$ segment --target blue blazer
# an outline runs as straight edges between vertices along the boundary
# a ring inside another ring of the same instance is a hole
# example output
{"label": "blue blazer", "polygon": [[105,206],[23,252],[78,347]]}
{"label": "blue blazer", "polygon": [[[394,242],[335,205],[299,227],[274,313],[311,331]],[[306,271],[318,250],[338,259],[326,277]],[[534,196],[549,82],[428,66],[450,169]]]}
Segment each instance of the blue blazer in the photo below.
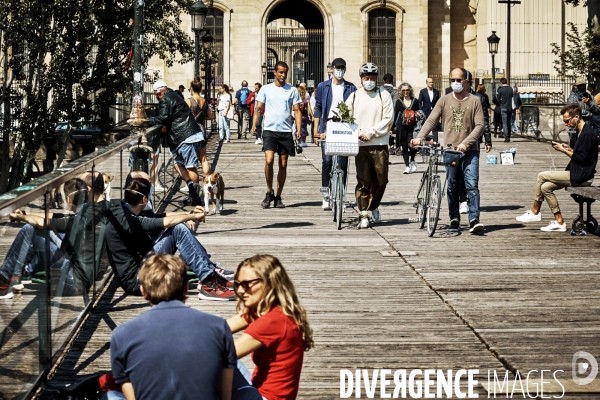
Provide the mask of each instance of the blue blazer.
{"label": "blue blazer", "polygon": [[425,88],[420,91],[418,99],[419,107],[424,113],[426,118],[428,118],[433,109],[440,98],[440,94],[438,89],[433,88],[433,101],[430,101],[430,99],[427,88]]}
{"label": "blue blazer", "polygon": [[[318,84],[314,94],[315,98],[315,108],[313,111],[314,117],[320,118],[318,132],[322,133],[326,132],[327,118],[331,109],[332,97],[332,92],[331,87],[332,83],[332,79],[329,79]],[[344,80],[343,85],[344,87],[343,96],[344,102],[354,92],[357,90],[356,86],[350,82]]]}

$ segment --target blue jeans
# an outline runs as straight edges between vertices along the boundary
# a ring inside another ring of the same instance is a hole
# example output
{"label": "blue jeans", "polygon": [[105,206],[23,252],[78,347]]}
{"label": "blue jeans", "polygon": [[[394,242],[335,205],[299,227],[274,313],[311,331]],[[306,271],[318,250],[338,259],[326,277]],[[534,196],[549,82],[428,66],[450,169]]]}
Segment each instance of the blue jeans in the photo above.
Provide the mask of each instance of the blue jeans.
{"label": "blue jeans", "polygon": [[208,277],[213,271],[216,265],[210,260],[210,256],[204,248],[195,237],[187,226],[183,224],[178,224],[173,227],[168,228],[161,232],[153,247],[154,252],[162,254],[174,254],[179,250],[181,258],[189,265],[191,269],[198,277],[202,281]]}
{"label": "blue jeans", "polygon": [[[34,227],[26,223],[19,231],[16,236],[7,253],[4,261],[0,269],[0,274],[9,280],[15,275],[22,274],[24,267],[32,261],[38,255],[46,254],[46,231]],[[48,235],[50,240],[49,247],[51,256],[50,261],[51,265],[60,259],[63,255],[60,249],[62,239],[52,231],[48,231]]]}
{"label": "blue jeans", "polygon": [[502,127],[503,133],[505,140],[510,140],[511,133],[510,114],[509,116],[510,111],[509,110],[501,109]]}
{"label": "blue jeans", "polygon": [[[325,141],[321,142],[322,160],[322,187],[329,187],[331,177],[330,175],[333,168],[333,156],[325,154]],[[344,171],[343,184],[346,185],[346,183],[348,172],[348,157],[342,156],[338,156],[339,163],[339,167]]]}
{"label": "blue jeans", "polygon": [[511,115],[511,126],[512,132],[518,132],[519,130],[519,129],[516,123],[516,110],[512,110]]}
{"label": "blue jeans", "polygon": [[261,113],[259,113],[258,119],[256,127],[256,138],[259,139],[261,138],[262,128],[263,114]]}
{"label": "blue jeans", "polygon": [[225,110],[220,110],[218,111],[219,117],[219,122],[218,120],[219,128],[219,139],[222,140],[226,137],[229,140],[231,136],[230,127],[230,120],[226,117]]}
{"label": "blue jeans", "polygon": [[469,221],[480,217],[480,195],[478,187],[479,173],[479,151],[468,151],[456,166],[446,166],[447,184],[447,195],[450,220],[460,220],[459,206],[460,188],[460,179],[464,180],[467,194],[469,210]]}

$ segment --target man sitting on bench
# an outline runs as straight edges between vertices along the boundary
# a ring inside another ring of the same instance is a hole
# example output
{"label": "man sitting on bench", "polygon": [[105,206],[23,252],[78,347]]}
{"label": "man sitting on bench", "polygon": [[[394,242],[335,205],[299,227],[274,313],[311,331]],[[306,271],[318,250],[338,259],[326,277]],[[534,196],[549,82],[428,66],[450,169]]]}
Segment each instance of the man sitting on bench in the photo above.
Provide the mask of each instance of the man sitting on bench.
{"label": "man sitting on bench", "polygon": [[571,186],[588,186],[592,184],[598,159],[598,141],[597,136],[592,127],[583,121],[581,109],[578,104],[568,104],[560,110],[566,129],[576,129],[577,138],[572,138],[570,142],[574,144],[572,149],[568,144],[552,143],[554,149],[569,156],[571,160],[564,171],[545,171],[538,174],[535,198],[532,208],[522,215],[516,218],[519,222],[526,222],[541,221],[541,204],[545,198],[555,218],[548,226],[540,228],[544,232],[566,232],[566,224],[563,219],[554,191]]}
{"label": "man sitting on bench", "polygon": [[211,261],[209,255],[190,230],[195,222],[204,221],[205,215],[204,209],[198,205],[191,213],[183,212],[156,214],[146,208],[150,194],[150,181],[140,177],[132,178],[130,173],[125,184],[124,201],[115,200],[111,202],[106,229],[106,234],[109,262],[121,287],[129,294],[140,295],[138,273],[145,256],[150,252],[162,254],[174,254],[179,250],[181,257],[199,278],[199,298],[207,300],[235,300],[235,293],[228,288],[232,285],[227,278],[234,273],[221,269]]}

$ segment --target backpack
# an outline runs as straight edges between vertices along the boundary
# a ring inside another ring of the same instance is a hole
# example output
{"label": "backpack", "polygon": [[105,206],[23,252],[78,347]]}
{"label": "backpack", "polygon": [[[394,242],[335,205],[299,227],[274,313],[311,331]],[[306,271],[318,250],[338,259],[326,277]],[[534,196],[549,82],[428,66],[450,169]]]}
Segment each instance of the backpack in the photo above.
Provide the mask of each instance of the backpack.
{"label": "backpack", "polygon": [[249,89],[246,88],[242,88],[240,91],[240,105],[246,105],[246,101],[248,97],[249,93]]}
{"label": "backpack", "polygon": [[403,125],[409,127],[410,127],[414,126],[416,122],[416,118],[415,111],[414,111],[410,109],[405,109],[403,113]]}

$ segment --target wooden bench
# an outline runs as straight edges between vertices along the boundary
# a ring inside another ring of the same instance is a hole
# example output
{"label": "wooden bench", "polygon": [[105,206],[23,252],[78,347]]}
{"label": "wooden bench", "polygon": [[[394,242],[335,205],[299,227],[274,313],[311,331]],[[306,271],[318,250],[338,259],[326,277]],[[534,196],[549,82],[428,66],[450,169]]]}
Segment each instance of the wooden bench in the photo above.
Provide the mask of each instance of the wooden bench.
{"label": "wooden bench", "polygon": [[[579,235],[587,233],[585,232],[595,233],[598,228],[598,223],[591,213],[591,203],[597,200],[600,200],[600,187],[592,186],[586,187],[567,187],[566,190],[571,193],[571,197],[579,204],[579,214],[573,221],[572,228],[574,233]],[[584,215],[584,202],[587,206],[587,219]]]}

